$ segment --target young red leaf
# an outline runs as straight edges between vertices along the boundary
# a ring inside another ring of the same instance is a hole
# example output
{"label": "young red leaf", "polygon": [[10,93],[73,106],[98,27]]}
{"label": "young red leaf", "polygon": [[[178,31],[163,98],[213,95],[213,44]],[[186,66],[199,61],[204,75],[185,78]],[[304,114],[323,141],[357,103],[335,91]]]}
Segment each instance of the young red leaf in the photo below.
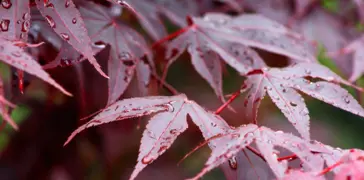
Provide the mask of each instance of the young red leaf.
{"label": "young red leaf", "polygon": [[27,40],[28,34],[27,34],[30,27],[30,11],[29,2],[25,0],[3,0],[2,2],[1,0],[0,13],[0,31],[2,35],[8,39],[16,41],[21,41],[26,42]]}
{"label": "young red leaf", "polygon": [[67,91],[50,77],[48,73],[44,71],[40,65],[29,55],[25,52],[24,51],[23,49],[16,46],[12,42],[0,37],[0,60],[18,69],[22,70],[39,78],[55,87],[65,94],[71,96],[71,94]]}
{"label": "young red leaf", "polygon": [[335,84],[323,81],[311,82],[305,79],[305,77],[317,78],[332,82],[347,84],[350,84],[332,72],[327,68],[318,64],[312,63],[300,63],[293,66],[281,69],[273,68],[270,69],[264,68],[260,72],[249,75],[246,81],[247,89],[250,89],[244,103],[251,113],[247,114],[256,121],[258,108],[261,100],[262,100],[267,92],[276,105],[305,139],[310,139],[309,132],[309,120],[308,111],[303,99],[300,94],[296,92],[298,90],[327,103],[358,115],[360,116],[364,116],[364,110],[358,103],[346,90]]}
{"label": "young red leaf", "polygon": [[263,127],[258,128],[256,125],[251,124],[244,126],[240,127],[224,136],[225,137],[229,137],[230,141],[225,141],[218,144],[217,148],[213,149],[212,153],[205,165],[204,169],[192,179],[197,179],[201,177],[206,173],[212,169],[216,167],[227,160],[253,142],[256,142],[257,146],[259,150],[278,178],[283,177],[285,172],[287,169],[287,162],[284,161],[278,162],[276,152],[277,152],[274,148],[275,146],[279,146],[289,150],[297,154],[307,169],[313,171],[319,171],[323,164],[323,161],[312,153],[311,152],[310,147],[311,145],[306,141],[290,134],[283,133],[279,131],[275,132],[267,128]]}
{"label": "young red leaf", "polygon": [[135,31],[113,17],[109,13],[106,9],[96,4],[90,3],[86,3],[80,7],[80,11],[85,22],[94,45],[104,46],[108,43],[111,47],[109,55],[109,60],[108,69],[110,78],[109,83],[109,93],[108,104],[115,102],[123,93],[130,83],[132,78],[136,73],[140,91],[145,93],[147,92],[147,88],[151,74],[151,70],[154,66],[152,58],[152,54],[145,41],[144,38]]}
{"label": "young red leaf", "polygon": [[94,56],[91,45],[91,41],[87,33],[84,22],[80,15],[80,14],[72,0],[61,1],[55,0],[46,0],[48,1],[35,0],[37,7],[41,13],[48,23],[59,36],[64,40],[70,44],[74,48],[86,57],[87,57],[89,61],[102,76],[108,77],[101,69],[101,68]]}

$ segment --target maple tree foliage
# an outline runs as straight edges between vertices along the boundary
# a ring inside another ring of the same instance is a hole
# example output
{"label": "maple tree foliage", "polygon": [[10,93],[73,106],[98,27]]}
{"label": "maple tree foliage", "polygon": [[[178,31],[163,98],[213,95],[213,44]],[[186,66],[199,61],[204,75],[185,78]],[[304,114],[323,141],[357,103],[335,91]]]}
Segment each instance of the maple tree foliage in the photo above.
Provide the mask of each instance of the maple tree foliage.
{"label": "maple tree foliage", "polygon": [[[36,76],[68,96],[72,95],[55,81],[44,69],[76,65],[87,60],[103,76],[107,78],[108,92],[106,107],[93,115],[92,119],[77,128],[68,138],[64,145],[68,144],[78,134],[91,127],[122,120],[146,116],[150,117],[141,138],[137,162],[129,179],[135,179],[141,171],[167,151],[179,136],[188,129],[188,118],[197,126],[205,142],[193,150],[185,158],[206,143],[211,151],[203,169],[190,179],[199,179],[214,168],[228,166],[235,172],[238,165],[237,157],[244,151],[248,150],[264,161],[277,179],[325,179],[326,173],[332,173],[335,179],[359,179],[364,176],[364,152],[359,149],[350,149],[342,150],[311,140],[309,111],[302,94],[304,94],[364,118],[364,108],[342,85],[352,88],[359,94],[363,93],[364,89],[352,83],[360,78],[364,71],[362,49],[364,44],[362,35],[350,39],[347,44],[329,53],[331,57],[353,54],[353,64],[348,81],[320,63],[317,58],[317,47],[311,40],[309,24],[298,21],[313,9],[318,0],[292,0],[294,7],[293,16],[288,15],[286,0],[277,1],[276,6],[286,7],[283,12],[268,5],[274,1],[264,0],[260,2],[235,0],[164,1],[160,0],[105,0],[101,1],[71,0],[37,0],[33,1],[19,0],[1,0],[0,13],[0,61],[17,69],[21,92],[23,88],[24,72]],[[165,81],[168,70],[186,51],[189,55],[194,69],[211,87],[216,95],[224,103],[215,111],[208,110],[175,89]],[[262,126],[258,122],[258,110],[266,94],[298,132],[299,136]],[[241,94],[245,94],[242,102],[246,115],[251,122],[237,127],[230,126],[219,114]],[[231,66],[244,81],[239,90],[227,97],[223,89],[224,64]],[[10,118],[9,111],[16,106],[7,100],[2,77],[0,77],[0,114],[5,122],[18,130],[18,125]],[[270,67],[269,61],[261,56],[261,51],[283,56],[289,60],[285,67]],[[174,96],[150,96],[151,83],[153,77]],[[57,52],[50,61],[40,63],[43,59],[41,47],[50,44]],[[131,91],[139,93],[139,97],[120,99],[127,89],[132,87],[132,79],[138,86]],[[360,1],[353,0],[352,4],[356,7],[358,19],[362,21],[364,4]],[[180,29],[170,34],[166,24],[166,19]],[[238,13],[234,15],[226,13],[224,9],[206,10],[217,5]],[[142,31],[125,20],[124,15],[132,20],[137,19]],[[300,168],[291,167],[290,161],[299,160]],[[282,156],[284,149],[294,154],[287,157]],[[105,52],[107,55],[97,60],[95,56]],[[258,13],[246,13],[246,6]],[[167,63],[162,63],[155,57],[163,57]],[[101,67],[98,61],[103,62],[108,67]],[[157,47],[165,51],[160,55]]]}

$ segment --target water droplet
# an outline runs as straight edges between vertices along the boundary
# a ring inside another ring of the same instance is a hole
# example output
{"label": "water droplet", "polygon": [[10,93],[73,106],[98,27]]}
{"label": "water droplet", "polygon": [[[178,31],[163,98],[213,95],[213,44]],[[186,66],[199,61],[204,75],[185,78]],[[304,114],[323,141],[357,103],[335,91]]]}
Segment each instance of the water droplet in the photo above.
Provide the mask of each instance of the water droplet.
{"label": "water droplet", "polygon": [[348,103],[349,105],[350,101],[349,97],[345,97],[344,100],[347,105]]}
{"label": "water droplet", "polygon": [[148,155],[144,157],[143,157],[141,162],[144,164],[148,164],[152,163],[155,159],[153,156],[149,155]]}
{"label": "water droplet", "polygon": [[10,0],[2,0],[1,4],[3,8],[7,9],[11,8],[12,4]]}
{"label": "water droplet", "polygon": [[217,125],[216,123],[212,122],[211,121],[211,126],[214,127],[218,126]]}
{"label": "water droplet", "polygon": [[170,134],[175,135],[179,132],[178,131],[177,129],[171,129],[170,132]]}
{"label": "water droplet", "polygon": [[65,5],[66,9],[67,8],[70,6],[71,0],[66,0]]}
{"label": "water droplet", "polygon": [[135,64],[133,60],[124,60],[122,61],[124,65],[130,67],[135,65],[133,64]]}
{"label": "water droplet", "polygon": [[15,51],[10,54],[13,55],[15,57],[21,57],[21,55],[22,55],[20,51]]}
{"label": "water droplet", "polygon": [[118,57],[120,60],[130,60],[132,57],[130,53],[128,52],[123,52],[119,54]]}
{"label": "water droplet", "polygon": [[73,24],[76,24],[77,23],[77,19],[75,18],[73,18],[72,21]]}
{"label": "water droplet", "polygon": [[252,136],[255,135],[251,132],[248,133],[243,136],[246,138],[254,137]]}
{"label": "water droplet", "polygon": [[235,156],[232,157],[228,160],[230,168],[234,170],[236,170],[238,166],[238,164]]}
{"label": "water droplet", "polygon": [[23,32],[27,32],[29,30],[30,26],[30,22],[29,21],[25,21],[22,23],[22,27],[21,31]]}
{"label": "water droplet", "polygon": [[52,17],[48,15],[46,15],[45,18],[50,26],[53,28],[56,28],[56,25]]}
{"label": "water droplet", "polygon": [[106,43],[105,43],[102,41],[98,41],[96,42],[95,42],[91,45],[93,46],[97,48],[98,48],[102,49],[106,47]]}
{"label": "water droplet", "polygon": [[124,0],[117,0],[117,3],[121,5],[125,5],[125,4]]}
{"label": "water droplet", "polygon": [[0,26],[1,30],[5,32],[6,31],[8,31],[10,22],[10,20],[6,19],[4,19],[0,22]]}
{"label": "water droplet", "polygon": [[167,111],[172,112],[174,112],[174,108],[172,104],[168,103],[165,105]]}
{"label": "water droplet", "polygon": [[305,73],[308,75],[312,74],[311,73],[311,70],[307,69],[305,69]]}
{"label": "water droplet", "polygon": [[68,41],[70,38],[68,34],[64,33],[60,33],[60,36],[66,41]]}
{"label": "water droplet", "polygon": [[46,4],[45,5],[46,8],[54,9],[54,4],[52,3],[48,3]]}
{"label": "water droplet", "polygon": [[298,105],[294,102],[290,102],[290,105],[294,107],[296,107]]}
{"label": "water droplet", "polygon": [[71,65],[71,61],[67,58],[61,58],[60,62],[60,66],[62,67],[66,67]]}
{"label": "water droplet", "polygon": [[23,20],[27,20],[30,19],[30,13],[24,13],[22,17]]}
{"label": "water droplet", "polygon": [[158,154],[162,153],[164,151],[169,147],[167,146],[161,146],[158,151]]}

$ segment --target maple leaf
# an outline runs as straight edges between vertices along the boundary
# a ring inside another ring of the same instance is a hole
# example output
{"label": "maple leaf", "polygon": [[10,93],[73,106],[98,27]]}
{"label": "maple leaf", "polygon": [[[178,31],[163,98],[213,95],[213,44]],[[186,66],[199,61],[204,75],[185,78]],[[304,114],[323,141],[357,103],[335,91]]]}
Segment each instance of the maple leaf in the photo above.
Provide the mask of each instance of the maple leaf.
{"label": "maple leaf", "polygon": [[324,159],[327,166],[327,167],[331,167],[330,170],[331,171],[336,175],[335,178],[338,179],[346,179],[347,176],[350,176],[355,179],[355,177],[362,177],[364,173],[364,171],[360,171],[362,168],[364,164],[363,162],[364,158],[364,151],[359,149],[346,149],[334,148],[330,146],[326,145],[326,147],[329,151],[329,153],[321,154],[322,159]]}
{"label": "maple leaf", "polygon": [[36,76],[46,82],[58,89],[65,94],[71,96],[71,94],[67,91],[60,85],[51,78],[48,73],[44,71],[40,65],[29,55],[21,48],[17,46],[12,42],[1,37],[0,38],[0,60],[16,68],[24,71],[35,76]]}
{"label": "maple leaf", "polygon": [[0,28],[2,36],[6,37],[8,39],[26,42],[27,40],[28,34],[27,34],[30,27],[30,12],[29,3],[28,1],[20,0],[3,0],[2,2],[1,0],[0,13]]}
{"label": "maple leaf", "polygon": [[[275,68],[265,68],[251,72],[247,77],[245,84],[249,90],[246,98],[244,104],[249,110],[248,116],[256,121],[258,108],[266,93],[268,93],[272,100],[288,119],[302,136],[304,139],[310,139],[309,132],[309,113],[303,98],[297,91],[300,91],[308,95],[337,107],[353,113],[363,117],[364,115],[364,110],[358,103],[346,90],[335,84],[330,82],[340,83],[350,85],[350,83],[344,80],[324,66],[314,63],[299,63],[295,65],[281,69]],[[311,82],[304,77],[316,78],[328,81]]]}
{"label": "maple leaf", "polygon": [[84,55],[100,74],[105,77],[109,77],[101,70],[101,68],[94,56],[91,45],[91,41],[87,33],[84,22],[80,15],[80,14],[72,0],[61,1],[55,0],[49,0],[45,1],[37,0],[35,2],[39,11],[53,29],[59,36],[70,44],[74,48],[79,52]]}
{"label": "maple leaf", "polygon": [[311,152],[311,145],[307,141],[295,136],[279,131],[275,132],[268,128],[264,127],[259,127],[253,124],[247,124],[249,125],[244,125],[224,135],[223,137],[229,137],[230,141],[224,141],[218,144],[217,148],[213,149],[210,156],[201,172],[191,179],[198,179],[212,169],[218,166],[246,147],[253,142],[255,142],[260,152],[267,162],[272,170],[278,178],[283,178],[287,168],[287,161],[283,161],[279,162],[277,159],[277,150],[274,149],[275,146],[279,146],[289,150],[296,154],[301,160],[305,168],[312,171],[319,171],[323,166],[323,160]]}
{"label": "maple leaf", "polygon": [[109,13],[106,9],[96,4],[90,3],[86,3],[80,7],[80,11],[85,22],[91,38],[95,46],[106,46],[108,43],[111,47],[109,55],[108,71],[110,76],[109,83],[109,93],[108,104],[115,102],[123,93],[130,83],[134,75],[137,76],[139,91],[140,89],[142,95],[147,94],[147,88],[151,74],[151,68],[154,69],[154,63],[152,59],[152,54],[143,37],[135,31],[113,17]]}
{"label": "maple leaf", "polygon": [[[207,139],[224,134],[232,130],[232,128],[223,120],[217,115],[205,110],[194,102],[187,99],[185,95],[176,95],[178,96],[166,97],[160,96],[137,98],[125,99],[112,104],[97,115],[90,121],[81,126],[73,132],[65,143],[66,146],[76,135],[87,128],[119,120],[123,120],[129,118],[155,114],[149,121],[143,134],[136,167],[130,179],[134,179],[141,170],[151,163],[167,150],[179,135],[188,128],[186,116],[190,115],[193,122],[198,126],[202,133],[204,138]],[[215,145],[224,139],[214,140],[209,142],[210,149],[218,147]]]}
{"label": "maple leaf", "polygon": [[364,40],[364,36],[362,36],[355,40],[354,40],[348,44],[348,45],[337,52],[334,52],[330,53],[332,57],[336,57],[340,55],[349,54],[353,54],[353,58],[352,73],[349,79],[349,81],[353,82],[360,78],[363,73],[364,75],[364,59],[363,61],[364,56],[363,49],[364,45],[363,38]]}
{"label": "maple leaf", "polygon": [[8,107],[15,107],[15,105],[5,99],[4,94],[5,96],[3,85],[3,81],[0,77],[0,113],[4,121],[5,121],[9,124],[16,130],[18,130],[18,126],[17,125],[12,119],[8,113]]}
{"label": "maple leaf", "polygon": [[122,0],[124,1],[116,0],[108,0],[112,2],[131,8],[133,12],[139,20],[142,26],[144,27],[154,40],[158,40],[167,35],[167,33],[165,29],[162,21],[159,15],[164,15],[170,19],[174,23],[179,26],[185,26],[186,24],[185,18],[189,15],[193,15],[197,14],[197,2],[193,1],[170,1],[148,0]]}
{"label": "maple leaf", "polygon": [[340,166],[340,170],[337,172],[335,176],[335,180],[346,179],[361,179],[364,175],[364,153],[362,150],[356,149],[351,149],[345,153],[341,158],[339,162],[340,163],[339,168]]}

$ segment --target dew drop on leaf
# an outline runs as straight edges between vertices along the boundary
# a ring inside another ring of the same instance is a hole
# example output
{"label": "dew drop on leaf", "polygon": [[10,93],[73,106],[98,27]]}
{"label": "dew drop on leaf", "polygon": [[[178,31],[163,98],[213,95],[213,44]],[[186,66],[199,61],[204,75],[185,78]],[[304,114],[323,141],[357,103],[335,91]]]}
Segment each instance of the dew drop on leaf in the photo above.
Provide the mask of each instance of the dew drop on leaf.
{"label": "dew drop on leaf", "polygon": [[67,41],[71,38],[70,37],[68,34],[64,33],[60,33],[60,36],[66,41]]}
{"label": "dew drop on leaf", "polygon": [[28,21],[24,21],[22,24],[21,32],[22,31],[23,32],[27,32],[29,30],[30,26],[30,22]]}
{"label": "dew drop on leaf", "polygon": [[119,54],[118,58],[121,60],[130,60],[131,58],[131,56],[129,52],[123,52]]}
{"label": "dew drop on leaf", "polygon": [[72,21],[73,24],[76,24],[77,23],[77,19],[75,18],[73,18]]}
{"label": "dew drop on leaf", "polygon": [[21,52],[17,51],[15,51],[10,54],[13,55],[15,57],[21,57]]}
{"label": "dew drop on leaf", "polygon": [[125,66],[129,66],[130,67],[134,65],[135,64],[133,60],[124,60],[122,61]]}
{"label": "dew drop on leaf", "polygon": [[311,70],[307,69],[305,69],[305,73],[308,75],[312,74],[311,73]]}
{"label": "dew drop on leaf", "polygon": [[154,161],[154,157],[153,157],[149,155],[148,155],[144,157],[143,157],[141,162],[144,164],[149,164],[153,162]]}
{"label": "dew drop on leaf", "polygon": [[99,41],[95,42],[91,45],[94,47],[102,49],[106,47],[106,44],[102,41]]}
{"label": "dew drop on leaf", "polygon": [[69,1],[71,0],[66,0],[65,5],[66,9],[67,8],[69,7],[71,2]]}
{"label": "dew drop on leaf", "polygon": [[177,132],[177,129],[171,129],[170,132],[170,134],[174,135],[177,134],[178,130]]}
{"label": "dew drop on leaf", "polygon": [[54,4],[53,3],[49,3],[44,6],[51,9],[54,9]]}
{"label": "dew drop on leaf", "polygon": [[174,109],[173,104],[172,106],[169,102],[167,105],[166,103],[166,107],[167,111],[172,112],[174,112]]}
{"label": "dew drop on leaf", "polygon": [[22,17],[23,20],[26,20],[30,18],[30,13],[24,13]]}
{"label": "dew drop on leaf", "polygon": [[8,31],[10,22],[10,20],[6,19],[4,19],[0,22],[0,26],[1,30],[5,32],[6,31]]}
{"label": "dew drop on leaf", "polygon": [[350,101],[349,97],[345,96],[347,97],[344,97],[344,100],[347,105],[348,103],[349,105]]}
{"label": "dew drop on leaf", "polygon": [[45,18],[50,26],[53,28],[56,28],[56,25],[52,17],[48,15],[46,15]]}
{"label": "dew drop on leaf", "polygon": [[71,63],[69,59],[65,58],[61,58],[60,62],[60,66],[62,67],[66,67],[71,65]]}
{"label": "dew drop on leaf", "polygon": [[1,3],[2,7],[6,9],[7,9],[11,8],[12,4],[10,0],[2,0]]}
{"label": "dew drop on leaf", "polygon": [[292,102],[290,102],[290,105],[294,107],[298,106],[297,105],[296,103]]}
{"label": "dew drop on leaf", "polygon": [[236,170],[238,166],[238,164],[235,156],[232,157],[228,160],[230,168],[234,170]]}

